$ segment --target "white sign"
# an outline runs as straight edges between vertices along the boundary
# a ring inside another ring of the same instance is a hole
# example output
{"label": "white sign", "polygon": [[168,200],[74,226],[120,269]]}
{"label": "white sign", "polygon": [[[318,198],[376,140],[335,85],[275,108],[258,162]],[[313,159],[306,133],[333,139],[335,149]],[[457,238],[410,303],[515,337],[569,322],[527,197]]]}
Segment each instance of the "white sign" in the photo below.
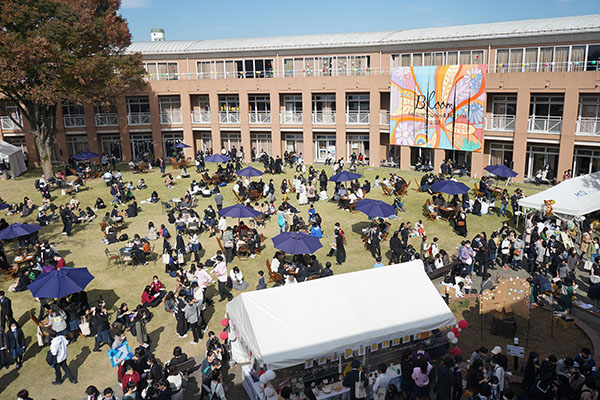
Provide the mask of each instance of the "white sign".
{"label": "white sign", "polygon": [[507,355],[511,356],[515,356],[520,358],[524,358],[524,347],[522,347],[511,345],[507,345]]}

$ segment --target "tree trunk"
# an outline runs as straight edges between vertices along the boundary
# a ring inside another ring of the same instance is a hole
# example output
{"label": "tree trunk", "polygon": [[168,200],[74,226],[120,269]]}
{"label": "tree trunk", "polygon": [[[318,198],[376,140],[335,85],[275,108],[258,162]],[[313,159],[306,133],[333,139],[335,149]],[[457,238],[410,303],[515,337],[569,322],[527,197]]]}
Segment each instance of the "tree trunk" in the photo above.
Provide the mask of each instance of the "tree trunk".
{"label": "tree trunk", "polygon": [[53,142],[52,135],[45,134],[39,131],[38,131],[33,134],[35,139],[36,147],[38,152],[40,163],[44,176],[47,178],[53,177],[52,152]]}

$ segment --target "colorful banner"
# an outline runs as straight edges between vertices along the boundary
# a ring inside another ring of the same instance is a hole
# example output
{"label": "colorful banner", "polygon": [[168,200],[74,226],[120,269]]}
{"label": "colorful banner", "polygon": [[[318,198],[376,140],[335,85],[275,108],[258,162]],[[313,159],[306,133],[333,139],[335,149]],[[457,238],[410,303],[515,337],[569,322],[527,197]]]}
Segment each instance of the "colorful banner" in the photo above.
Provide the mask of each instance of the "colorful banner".
{"label": "colorful banner", "polygon": [[486,63],[472,65],[457,65],[410,67],[392,67],[390,122],[390,144],[409,146],[478,152],[482,151],[484,114],[485,110],[485,82],[487,67]]}

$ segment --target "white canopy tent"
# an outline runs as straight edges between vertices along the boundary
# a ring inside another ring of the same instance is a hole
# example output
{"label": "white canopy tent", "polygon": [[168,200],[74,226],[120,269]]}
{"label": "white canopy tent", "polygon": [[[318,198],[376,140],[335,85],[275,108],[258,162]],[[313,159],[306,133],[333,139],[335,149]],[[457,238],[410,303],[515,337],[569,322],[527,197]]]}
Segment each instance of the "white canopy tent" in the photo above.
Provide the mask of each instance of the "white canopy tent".
{"label": "white canopy tent", "polygon": [[0,140],[0,162],[3,162],[10,166],[7,171],[8,175],[13,178],[13,179],[21,174],[27,170],[26,166],[23,152],[20,148],[13,145],[7,142]]}
{"label": "white canopy tent", "polygon": [[328,277],[292,285],[242,293],[227,305],[227,312],[233,329],[239,338],[234,342],[233,357],[238,362],[247,362],[249,352],[260,363],[271,369],[280,369],[302,364],[307,360],[321,357],[333,352],[385,340],[397,335],[402,336],[425,332],[455,324],[456,319],[427,275],[421,260],[411,262]]}
{"label": "white canopy tent", "polygon": [[531,196],[519,200],[519,206],[530,209],[544,209],[544,200],[553,200],[556,202],[552,206],[553,212],[561,216],[572,217],[579,217],[590,213],[600,209],[600,171],[591,174],[569,179],[548,189]]}

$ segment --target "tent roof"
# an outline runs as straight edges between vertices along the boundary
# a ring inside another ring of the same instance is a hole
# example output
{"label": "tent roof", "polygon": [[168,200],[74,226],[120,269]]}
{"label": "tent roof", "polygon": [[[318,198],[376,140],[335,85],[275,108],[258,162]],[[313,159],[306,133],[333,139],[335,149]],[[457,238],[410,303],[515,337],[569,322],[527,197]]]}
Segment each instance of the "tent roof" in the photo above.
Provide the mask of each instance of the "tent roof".
{"label": "tent roof", "polygon": [[552,207],[554,213],[570,216],[582,216],[600,209],[600,171],[591,174],[569,179],[548,189],[531,196],[519,200],[519,205],[525,208],[542,209],[544,205],[544,200],[554,200],[555,204]]}
{"label": "tent roof", "polygon": [[21,151],[21,149],[7,142],[3,141],[0,140],[0,154],[3,154],[9,156],[13,154]]}
{"label": "tent roof", "polygon": [[292,285],[242,293],[227,305],[227,312],[238,333],[258,360],[272,369],[280,369],[304,363],[308,359],[317,358],[345,348],[356,348],[361,344],[369,344],[396,335],[406,335],[433,330],[455,324],[456,319],[425,272],[422,260],[328,277]]}

